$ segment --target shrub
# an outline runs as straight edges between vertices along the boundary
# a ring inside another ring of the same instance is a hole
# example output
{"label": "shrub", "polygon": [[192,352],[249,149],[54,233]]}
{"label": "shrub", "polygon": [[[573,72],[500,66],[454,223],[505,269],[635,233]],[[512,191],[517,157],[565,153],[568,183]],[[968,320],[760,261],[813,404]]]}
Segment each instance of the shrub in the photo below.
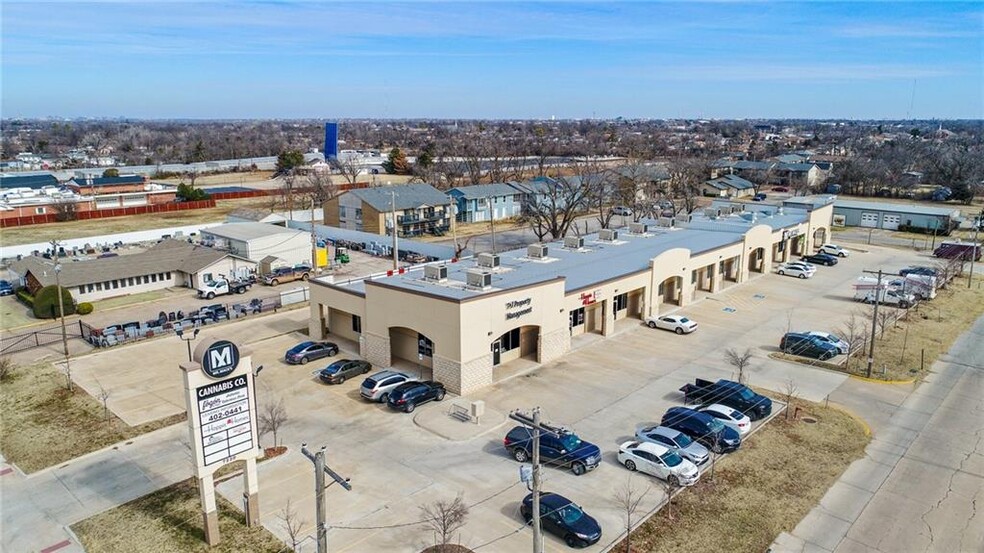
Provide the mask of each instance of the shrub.
{"label": "shrub", "polygon": [[[54,285],[43,287],[34,297],[33,309],[35,317],[39,318],[55,318],[59,317],[58,287]],[[65,316],[75,313],[76,304],[69,289],[62,286],[62,295]]]}
{"label": "shrub", "polygon": [[78,304],[76,308],[76,312],[80,315],[87,315],[93,312],[94,307],[91,303],[87,302],[83,302]]}
{"label": "shrub", "polygon": [[27,289],[21,289],[16,292],[16,297],[23,303],[29,307],[33,308],[34,302],[34,298]]}

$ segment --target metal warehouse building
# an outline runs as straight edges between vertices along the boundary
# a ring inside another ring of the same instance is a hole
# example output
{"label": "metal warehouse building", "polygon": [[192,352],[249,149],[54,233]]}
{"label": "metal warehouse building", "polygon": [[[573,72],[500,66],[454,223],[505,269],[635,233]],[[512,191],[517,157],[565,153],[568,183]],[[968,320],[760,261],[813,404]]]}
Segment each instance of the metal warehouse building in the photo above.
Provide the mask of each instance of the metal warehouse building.
{"label": "metal warehouse building", "polygon": [[619,329],[638,325],[642,319],[669,311],[772,270],[772,264],[813,250],[829,232],[833,208],[829,203],[809,210],[763,205],[724,204],[677,220],[664,219],[631,225],[627,230],[604,230],[596,234],[505,252],[399,270],[374,278],[335,282],[330,276],[311,280],[310,337],[352,343],[363,357],[378,367],[415,365],[459,394],[478,390],[534,364],[550,362],[564,355],[580,340],[610,336]]}
{"label": "metal warehouse building", "polygon": [[918,205],[842,200],[836,200],[834,204],[832,225],[837,226],[855,226],[893,230],[910,228],[914,230],[935,230],[942,234],[947,234],[958,225],[962,217],[959,209],[947,207],[934,207]]}

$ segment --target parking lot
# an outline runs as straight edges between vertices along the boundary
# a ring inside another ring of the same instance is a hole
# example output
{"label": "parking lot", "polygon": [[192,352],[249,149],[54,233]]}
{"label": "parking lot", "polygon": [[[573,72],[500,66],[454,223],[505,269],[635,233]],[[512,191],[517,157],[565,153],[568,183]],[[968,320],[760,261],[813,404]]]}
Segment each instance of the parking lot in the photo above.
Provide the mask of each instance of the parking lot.
{"label": "parking lot", "polygon": [[[701,324],[696,334],[681,336],[628,323],[613,338],[588,340],[562,359],[469,396],[466,400],[484,399],[492,419],[505,421],[498,427],[482,424],[460,441],[450,441],[429,430],[436,424],[465,425],[446,416],[452,398],[421,406],[413,415],[391,412],[387,407],[362,401],[358,395],[359,378],[334,387],[321,384],[312,373],[326,361],[291,367],[282,362],[283,351],[306,336],[288,330],[305,324],[306,310],[205,329],[218,335],[247,336],[244,350],[265,367],[257,382],[260,405],[284,397],[290,419],[281,430],[281,440],[291,448],[287,455],[259,465],[263,524],[282,538],[288,537],[278,516],[289,497],[307,523],[304,533],[313,531],[313,478],[311,464],[299,452],[300,443],[328,446],[328,463],[338,472],[352,479],[352,493],[333,485],[328,492],[331,549],[342,551],[418,551],[430,544],[431,534],[419,525],[419,505],[461,494],[471,509],[470,521],[461,532],[461,543],[473,548],[499,539],[481,550],[512,551],[528,548],[532,532],[524,528],[517,508],[527,492],[518,477],[518,465],[503,448],[502,439],[510,425],[503,416],[511,410],[541,406],[545,419],[569,427],[604,451],[601,467],[581,477],[559,468],[544,469],[544,489],[568,496],[600,521],[605,533],[600,543],[587,550],[598,551],[618,536],[622,521],[612,491],[630,477],[641,490],[651,486],[641,508],[647,511],[663,500],[662,486],[650,477],[628,471],[616,463],[617,445],[632,436],[637,426],[658,422],[666,408],[683,403],[678,388],[696,378],[733,378],[733,370],[722,358],[723,349],[752,347],[754,356],[749,375],[749,384],[780,391],[789,379],[795,380],[801,397],[820,401],[847,377],[842,374],[768,358],[786,328],[832,330],[855,308],[851,285],[862,269],[895,269],[924,259],[911,252],[873,247],[868,253],[857,252],[834,268],[820,267],[814,279],[804,280],[770,274],[729,289],[680,310]],[[143,409],[139,398],[171,397],[171,409],[179,408],[181,380],[174,365],[183,345],[174,340],[158,340],[114,350],[118,354],[75,369],[78,380],[113,387],[110,405],[136,415]],[[218,487],[229,500],[239,505],[241,483],[234,479]],[[546,535],[546,551],[567,550],[561,539]],[[159,387],[142,393],[135,389],[140,382],[159,382]],[[114,396],[127,399],[129,407],[114,405]]]}

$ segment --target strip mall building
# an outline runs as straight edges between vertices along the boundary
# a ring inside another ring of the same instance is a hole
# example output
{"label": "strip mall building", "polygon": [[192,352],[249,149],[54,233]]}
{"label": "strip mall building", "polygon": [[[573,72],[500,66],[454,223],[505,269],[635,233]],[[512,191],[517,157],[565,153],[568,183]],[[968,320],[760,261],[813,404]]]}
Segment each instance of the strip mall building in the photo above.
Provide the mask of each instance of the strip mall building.
{"label": "strip mall building", "polygon": [[341,282],[328,277],[312,279],[310,335],[317,339],[346,339],[358,343],[361,356],[378,367],[389,367],[400,360],[431,369],[435,380],[443,382],[449,390],[462,395],[491,385],[519,359],[545,364],[564,355],[581,334],[592,333],[607,337],[625,325],[636,325],[645,317],[663,314],[772,270],[772,264],[792,259],[820,246],[829,234],[833,208],[827,199],[819,198],[798,208],[723,202],[681,220],[661,220],[553,243],[532,245],[525,249],[417,267],[381,277]]}

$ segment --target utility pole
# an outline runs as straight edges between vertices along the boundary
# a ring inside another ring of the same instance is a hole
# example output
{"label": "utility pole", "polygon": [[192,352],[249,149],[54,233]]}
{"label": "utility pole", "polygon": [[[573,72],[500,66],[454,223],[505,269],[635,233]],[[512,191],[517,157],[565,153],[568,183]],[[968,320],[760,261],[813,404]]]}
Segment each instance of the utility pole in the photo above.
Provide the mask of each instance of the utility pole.
{"label": "utility pole", "polygon": [[393,256],[393,270],[396,271],[399,267],[397,219],[395,207],[395,191],[391,190],[391,210],[392,224]]}
{"label": "utility pole", "polygon": [[532,411],[532,417],[518,411],[510,413],[509,418],[529,428],[532,436],[532,490],[532,517],[534,538],[533,553],[543,553],[543,546],[542,525],[540,511],[540,489],[541,483],[540,448],[540,436],[541,432],[556,436],[559,434],[554,428],[541,424],[540,411],[539,407],[535,407]]}
{"label": "utility pole", "polygon": [[973,249],[970,255],[970,268],[968,278],[968,290],[972,287],[973,274],[976,257],[977,257],[980,251],[980,247],[977,242],[979,229],[984,222],[984,209],[983,207],[974,226]]}
{"label": "utility pole", "polygon": [[[338,483],[348,491],[352,490],[347,478],[343,478],[325,464],[325,452],[326,446],[322,446],[319,451],[313,454],[307,449],[306,444],[302,444],[302,453],[313,462],[315,470],[316,515],[317,525],[316,531],[317,553],[327,553],[328,547],[325,495],[326,488],[332,484]],[[325,474],[331,477],[333,481],[325,486]]]}
{"label": "utility pole", "polygon": [[[882,279],[882,269],[877,270],[878,279],[874,297],[874,305],[872,317],[870,341],[869,346],[869,352],[867,362],[866,375],[869,379],[872,375],[874,359],[875,340],[877,324],[878,308],[882,298],[882,291],[881,287]],[[866,270],[865,273],[875,273],[875,272]]]}
{"label": "utility pole", "polygon": [[491,245],[492,253],[495,254],[496,253],[495,234],[494,211],[492,207],[492,203],[493,199],[491,195],[490,195],[487,200],[488,201],[490,218],[491,230]]}
{"label": "utility pole", "polygon": [[314,214],[314,208],[315,200],[313,194],[310,200],[310,229],[311,251],[311,257],[312,269],[316,275],[319,273],[319,267],[317,261],[317,247]]}
{"label": "utility pole", "polygon": [[52,240],[51,243],[55,260],[54,270],[56,279],[56,285],[58,296],[58,300],[63,351],[65,360],[65,367],[67,382],[67,387],[69,391],[73,391],[73,384],[71,378],[70,357],[67,342],[67,338],[64,309],[63,292],[60,282],[60,273],[62,269],[61,265],[58,261],[60,245],[59,240]]}

